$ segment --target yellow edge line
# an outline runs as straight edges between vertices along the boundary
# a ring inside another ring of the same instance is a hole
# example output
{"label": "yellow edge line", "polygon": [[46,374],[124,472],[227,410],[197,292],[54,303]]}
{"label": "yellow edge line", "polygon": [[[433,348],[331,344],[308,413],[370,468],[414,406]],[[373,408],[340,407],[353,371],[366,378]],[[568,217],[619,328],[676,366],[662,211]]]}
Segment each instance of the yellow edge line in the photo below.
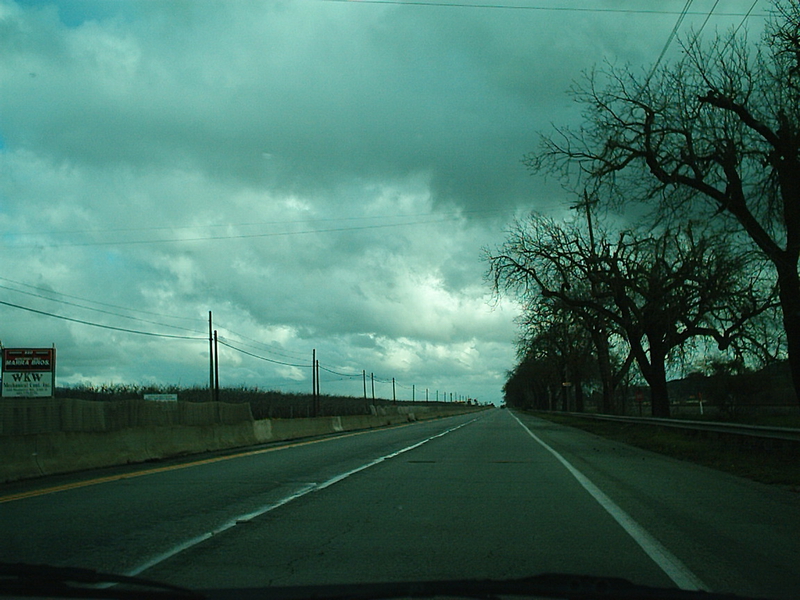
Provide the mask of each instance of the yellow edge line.
{"label": "yellow edge line", "polygon": [[[291,448],[355,436],[376,431],[375,428],[318,439],[298,442],[279,446],[244,452],[173,465],[120,474],[81,481],[4,496],[0,496],[0,504],[30,498],[111,482],[203,465],[250,456],[272,452]],[[413,423],[405,423],[379,429],[384,429],[403,427],[411,425]]]}

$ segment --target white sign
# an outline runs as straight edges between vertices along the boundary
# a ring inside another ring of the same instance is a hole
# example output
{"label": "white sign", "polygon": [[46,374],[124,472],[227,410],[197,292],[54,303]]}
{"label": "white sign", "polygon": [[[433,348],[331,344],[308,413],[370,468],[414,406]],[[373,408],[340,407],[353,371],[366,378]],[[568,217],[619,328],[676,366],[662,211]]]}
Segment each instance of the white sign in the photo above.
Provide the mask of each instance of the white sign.
{"label": "white sign", "polygon": [[30,398],[53,397],[54,393],[55,369],[55,348],[2,348],[2,397]]}
{"label": "white sign", "polygon": [[2,385],[2,396],[10,398],[19,398],[50,397],[53,395],[53,376],[51,372],[5,372],[3,376]]}
{"label": "white sign", "polygon": [[177,394],[144,394],[144,399],[151,401],[174,402],[178,400]]}

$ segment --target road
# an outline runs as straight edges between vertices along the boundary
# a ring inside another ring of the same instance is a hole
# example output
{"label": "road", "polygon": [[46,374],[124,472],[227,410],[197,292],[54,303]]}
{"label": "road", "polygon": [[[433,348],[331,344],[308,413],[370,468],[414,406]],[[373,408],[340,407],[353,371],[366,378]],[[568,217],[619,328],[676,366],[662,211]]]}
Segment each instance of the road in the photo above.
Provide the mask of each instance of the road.
{"label": "road", "polygon": [[566,572],[623,577],[647,585],[706,589],[777,598],[797,598],[800,585],[800,495],[612,442],[580,431],[507,410],[490,410],[475,414],[196,459],[112,469],[0,486],[0,560],[88,567],[145,576],[195,588],[241,587],[454,578],[519,577],[545,572]]}

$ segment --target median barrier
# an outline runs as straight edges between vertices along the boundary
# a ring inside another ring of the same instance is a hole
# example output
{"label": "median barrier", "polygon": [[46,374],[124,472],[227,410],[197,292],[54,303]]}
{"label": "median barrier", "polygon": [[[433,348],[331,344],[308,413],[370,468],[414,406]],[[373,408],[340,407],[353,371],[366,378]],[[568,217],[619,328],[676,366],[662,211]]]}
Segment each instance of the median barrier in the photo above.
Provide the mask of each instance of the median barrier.
{"label": "median barrier", "polygon": [[452,416],[476,411],[478,407],[463,407],[447,408],[399,406],[397,407],[380,407],[369,415],[348,415],[348,416],[258,420],[253,423],[254,434],[257,442],[272,442],[331,434],[335,433],[402,424],[420,420]]}
{"label": "median barrier", "polygon": [[202,425],[141,426],[111,431],[67,431],[18,435],[0,435],[0,483],[40,476],[163,459],[178,456],[250,446],[261,443],[319,436],[342,432],[369,429],[478,411],[479,407],[448,407],[402,406],[368,415],[247,421],[232,424]]}
{"label": "median barrier", "polygon": [[0,482],[39,476],[43,474],[38,464],[38,452],[36,435],[26,435],[24,436],[0,436],[0,455],[3,459],[0,463]]}
{"label": "median barrier", "polygon": [[258,443],[252,422],[235,424],[222,424],[215,426],[140,427],[108,432],[60,432],[19,436],[0,436],[0,448],[3,458],[0,468],[0,481],[11,481],[19,479],[155,460],[184,455],[248,446]]}

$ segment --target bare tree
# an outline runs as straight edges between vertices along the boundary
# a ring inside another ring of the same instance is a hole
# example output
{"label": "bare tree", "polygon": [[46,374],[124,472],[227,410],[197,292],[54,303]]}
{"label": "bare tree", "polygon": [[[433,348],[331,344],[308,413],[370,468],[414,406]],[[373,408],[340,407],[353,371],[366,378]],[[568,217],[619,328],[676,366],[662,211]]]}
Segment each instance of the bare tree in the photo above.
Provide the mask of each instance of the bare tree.
{"label": "bare tree", "polygon": [[637,76],[628,68],[591,72],[574,96],[585,108],[585,124],[578,130],[561,129],[544,138],[541,150],[528,156],[525,162],[534,170],[557,170],[574,184],[607,188],[603,197],[622,203],[641,201],[655,207],[657,216],[664,220],[702,218],[729,232],[744,232],[771,267],[778,290],[792,379],[800,403],[800,277],[798,270],[800,250],[800,2],[776,0],[774,17],[768,24],[761,45],[754,50],[744,36],[733,32],[704,45],[695,37],[683,44],[683,58],[651,76]]}
{"label": "bare tree", "polygon": [[531,299],[540,296],[580,315],[592,315],[623,333],[641,373],[651,387],[653,416],[669,416],[670,410],[667,389],[667,364],[674,353],[690,340],[697,337],[713,338],[722,350],[748,338],[743,335],[749,320],[774,306],[769,291],[753,283],[746,254],[730,253],[718,238],[697,236],[691,227],[681,232],[666,230],[660,235],[635,235],[629,231],[622,232],[614,242],[602,231],[588,240],[580,228],[534,217],[529,222],[517,224],[505,245],[488,258],[495,289],[516,292],[529,306],[537,304]]}
{"label": "bare tree", "polygon": [[[616,412],[614,399],[615,392],[631,366],[633,356],[617,326],[595,310],[576,306],[568,306],[556,296],[543,294],[535,288],[527,287],[523,297],[523,310],[518,322],[523,332],[518,343],[524,358],[535,357],[541,362],[540,353],[558,353],[562,358],[558,369],[569,372],[562,380],[575,379],[576,402],[578,411],[583,411],[582,384],[599,381],[601,392],[600,412],[608,414]],[[506,289],[520,291],[518,276],[523,272],[512,273],[507,270],[502,277],[499,271],[493,270],[495,290]],[[568,284],[575,294],[583,285],[582,295],[589,296],[588,279],[579,280],[580,272],[574,271],[575,278]],[[498,266],[497,257],[488,257],[493,266]]]}
{"label": "bare tree", "polygon": [[522,333],[518,342],[518,355],[522,361],[533,361],[540,364],[548,363],[548,368],[555,377],[555,386],[551,386],[548,392],[549,396],[561,401],[562,410],[584,411],[584,387],[596,381],[599,375],[593,338],[582,317],[577,311],[567,309],[556,302],[540,297],[529,298],[533,303],[527,303],[518,321],[522,329]]}

